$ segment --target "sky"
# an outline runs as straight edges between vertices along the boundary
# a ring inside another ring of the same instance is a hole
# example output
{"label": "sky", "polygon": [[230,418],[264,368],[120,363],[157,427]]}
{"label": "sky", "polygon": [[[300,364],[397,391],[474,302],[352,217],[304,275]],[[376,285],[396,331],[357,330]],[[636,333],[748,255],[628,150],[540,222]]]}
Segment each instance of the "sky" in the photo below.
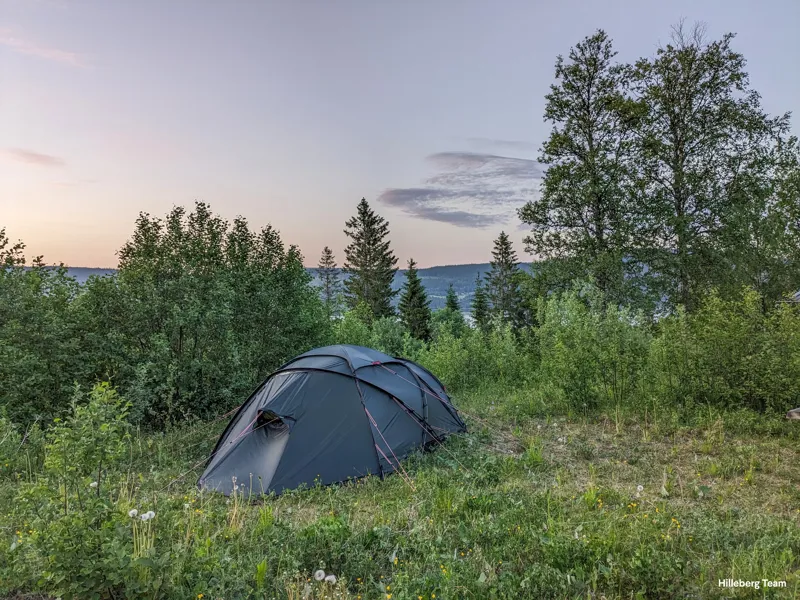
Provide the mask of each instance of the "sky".
{"label": "sky", "polygon": [[72,266],[113,267],[140,211],[163,217],[175,204],[189,207],[200,199],[229,221],[242,214],[256,230],[270,222],[286,243],[299,245],[309,266],[316,264],[323,246],[331,246],[340,265],[347,239],[342,229],[363,196],[389,223],[393,248],[402,265],[412,256],[421,266],[489,262],[492,243],[502,229],[509,233],[521,260],[531,260],[521,244],[525,234],[515,210],[536,195],[542,170],[535,157],[551,126],[543,121],[544,97],[554,79],[555,58],[600,27],[608,32],[622,62],[653,54],[680,19],[707,23],[709,37],[736,32],[734,48],[745,55],[752,86],[761,93],[764,109],[773,114],[796,110],[800,91],[797,63],[800,59],[800,0],[550,0],[282,0],[113,0],[0,0],[0,226],[11,239],[26,242],[26,255]]}

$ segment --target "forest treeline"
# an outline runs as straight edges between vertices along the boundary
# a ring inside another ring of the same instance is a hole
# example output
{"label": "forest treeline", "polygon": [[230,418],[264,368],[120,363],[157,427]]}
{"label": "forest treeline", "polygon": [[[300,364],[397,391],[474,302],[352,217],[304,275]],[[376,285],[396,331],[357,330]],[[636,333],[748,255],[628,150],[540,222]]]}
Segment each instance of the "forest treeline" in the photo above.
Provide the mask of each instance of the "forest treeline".
{"label": "forest treeline", "polygon": [[[340,271],[335,254],[326,246],[319,262],[320,286],[312,286],[299,247],[286,244],[271,225],[255,231],[242,216],[228,223],[200,201],[190,210],[178,206],[161,218],[142,213],[119,255],[118,272],[79,284],[63,268],[51,269],[39,257],[25,270],[24,245],[0,233],[0,411],[19,424],[48,423],[70,411],[71,402],[98,381],[110,381],[131,405],[130,419],[150,427],[219,415],[241,402],[264,377],[294,355],[329,342],[363,344],[426,363],[454,390],[499,383],[513,386],[534,383],[542,398],[580,411],[610,403],[696,402],[768,410],[790,409],[799,399],[800,318],[786,295],[800,289],[800,154],[787,114],[774,117],[762,111],[759,94],[749,86],[744,57],[732,50],[733,35],[707,42],[701,29],[678,28],[671,43],[632,64],[617,63],[611,40],[600,30],[558,58],[544,117],[553,127],[539,158],[547,168],[539,197],[519,209],[519,218],[529,229],[524,248],[537,259],[531,272],[522,269],[506,232],[494,243],[490,273],[479,279],[471,306],[463,308],[452,289],[443,310],[432,311],[412,258],[402,291],[391,289],[398,261],[391,248],[390,224],[364,199],[344,226],[349,241]],[[464,322],[465,310],[471,311],[473,324]]]}

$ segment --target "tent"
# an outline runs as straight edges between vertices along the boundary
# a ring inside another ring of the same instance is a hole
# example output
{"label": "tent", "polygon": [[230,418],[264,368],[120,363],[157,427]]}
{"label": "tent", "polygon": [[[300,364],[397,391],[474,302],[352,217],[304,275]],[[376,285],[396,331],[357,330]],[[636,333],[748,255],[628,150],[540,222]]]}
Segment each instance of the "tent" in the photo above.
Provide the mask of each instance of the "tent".
{"label": "tent", "polygon": [[369,348],[350,345],[336,345],[314,349],[295,358],[270,375],[238,410],[220,437],[198,482],[200,489],[214,490],[230,495],[235,485],[242,485],[245,492],[256,494],[285,491],[303,485],[328,484],[371,475],[384,476],[400,468],[400,461],[419,448],[426,448],[440,444],[449,434],[466,431],[466,427],[447,394],[444,386],[430,371],[411,361],[393,357]]}

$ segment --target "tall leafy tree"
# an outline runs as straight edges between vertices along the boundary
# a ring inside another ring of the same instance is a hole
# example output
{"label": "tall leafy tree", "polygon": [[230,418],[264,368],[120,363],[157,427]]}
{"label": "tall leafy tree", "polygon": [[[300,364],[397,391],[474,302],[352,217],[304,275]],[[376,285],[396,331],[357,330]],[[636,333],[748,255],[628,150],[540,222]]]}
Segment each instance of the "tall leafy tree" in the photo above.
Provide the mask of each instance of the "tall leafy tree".
{"label": "tall leafy tree", "polygon": [[[763,192],[747,191],[759,171],[770,170],[770,159],[759,150],[766,141],[774,139],[776,130],[785,127],[788,116],[772,120],[762,111],[758,93],[750,88],[743,56],[732,49],[733,33],[708,43],[700,26],[689,29],[682,24],[675,28],[671,43],[658,49],[655,57],[639,59],[632,71],[632,88],[638,100],[631,115],[635,123],[635,165],[647,198],[648,212],[645,220],[653,249],[650,266],[662,279],[667,296],[671,302],[692,310],[697,306],[699,296],[711,286],[724,284],[731,274],[731,266],[725,263],[722,242],[726,225],[750,198]],[[764,160],[751,160],[759,153]]]}
{"label": "tall leafy tree", "polygon": [[522,273],[519,268],[517,258],[510,239],[505,232],[501,232],[495,241],[490,264],[490,270],[486,277],[486,285],[488,298],[491,303],[491,314],[495,319],[517,326],[521,324],[522,299],[520,284]]}
{"label": "tall leafy tree", "polygon": [[446,294],[445,309],[458,313],[460,313],[461,309],[458,298],[452,283],[450,283]]}
{"label": "tall leafy tree", "polygon": [[362,198],[357,208],[357,214],[346,222],[345,234],[352,240],[345,250],[346,259],[343,270],[350,277],[344,282],[345,292],[345,300],[349,308],[353,308],[363,301],[370,309],[374,318],[394,315],[392,299],[400,290],[393,290],[392,285],[397,268],[397,260],[390,247],[388,221],[373,211],[366,200]]}
{"label": "tall leafy tree", "polygon": [[430,339],[431,331],[431,316],[430,303],[425,289],[418,275],[416,263],[413,259],[409,259],[406,274],[406,280],[403,285],[402,292],[398,306],[401,320],[412,336],[418,339],[425,340]]}
{"label": "tall leafy tree", "polygon": [[747,158],[753,165],[743,171],[737,186],[740,196],[726,214],[722,223],[719,246],[727,276],[717,286],[726,296],[739,295],[744,285],[758,291],[765,312],[786,294],[800,289],[800,256],[799,248],[800,206],[800,156],[796,137],[779,137],[773,145],[754,148]]}
{"label": "tall leafy tree", "polygon": [[329,247],[325,245],[318,266],[318,273],[320,280],[320,291],[322,298],[328,317],[339,315],[341,291],[341,283],[334,255]]}
{"label": "tall leafy tree", "polygon": [[543,180],[541,197],[518,210],[521,221],[533,229],[525,239],[526,250],[543,258],[559,258],[551,266],[557,266],[561,280],[567,282],[577,277],[592,277],[600,289],[620,303],[623,299],[623,270],[632,255],[636,206],[632,200],[635,196],[628,171],[631,135],[626,116],[626,68],[615,63],[612,42],[604,31],[600,30],[571,49],[567,60],[558,56],[555,69],[556,80],[546,97],[545,121],[554,124],[550,136],[543,146],[539,160],[548,166]]}

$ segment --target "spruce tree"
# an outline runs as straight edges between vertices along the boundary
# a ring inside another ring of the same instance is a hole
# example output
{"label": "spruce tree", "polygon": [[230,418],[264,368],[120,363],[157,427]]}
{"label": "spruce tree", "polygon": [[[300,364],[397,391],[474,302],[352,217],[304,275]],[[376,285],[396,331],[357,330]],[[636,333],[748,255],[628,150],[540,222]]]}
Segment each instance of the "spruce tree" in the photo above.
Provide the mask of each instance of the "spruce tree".
{"label": "spruce tree", "polygon": [[341,282],[339,278],[338,271],[334,255],[329,247],[325,245],[318,266],[318,274],[321,281],[320,286],[320,293],[328,318],[338,315],[340,310]]}
{"label": "spruce tree", "polygon": [[447,291],[445,309],[458,313],[462,312],[461,311],[457,295],[453,287],[453,283],[450,283]]}
{"label": "spruce tree", "polygon": [[430,303],[427,297],[426,291],[419,279],[414,259],[409,259],[406,275],[406,281],[403,286],[402,293],[399,303],[399,310],[402,322],[412,336],[418,339],[425,340],[430,339],[431,327],[431,316]]}
{"label": "spruce tree", "polygon": [[492,253],[493,259],[490,263],[491,268],[486,277],[487,283],[487,295],[492,305],[491,312],[493,317],[497,318],[503,322],[518,325],[521,303],[521,295],[520,284],[521,272],[518,267],[517,257],[508,235],[502,231],[495,241]]}
{"label": "spruce tree", "polygon": [[472,303],[472,311],[471,315],[477,327],[484,332],[489,329],[490,321],[490,308],[486,291],[483,285],[480,274],[476,278],[474,295]]}
{"label": "spruce tree", "polygon": [[345,300],[349,308],[353,308],[360,302],[366,303],[374,318],[395,315],[392,300],[399,290],[392,290],[392,284],[397,268],[397,260],[390,248],[388,222],[372,210],[363,197],[357,208],[357,214],[346,222],[345,234],[352,240],[345,250],[346,259],[343,270],[350,276],[344,283],[345,293]]}

